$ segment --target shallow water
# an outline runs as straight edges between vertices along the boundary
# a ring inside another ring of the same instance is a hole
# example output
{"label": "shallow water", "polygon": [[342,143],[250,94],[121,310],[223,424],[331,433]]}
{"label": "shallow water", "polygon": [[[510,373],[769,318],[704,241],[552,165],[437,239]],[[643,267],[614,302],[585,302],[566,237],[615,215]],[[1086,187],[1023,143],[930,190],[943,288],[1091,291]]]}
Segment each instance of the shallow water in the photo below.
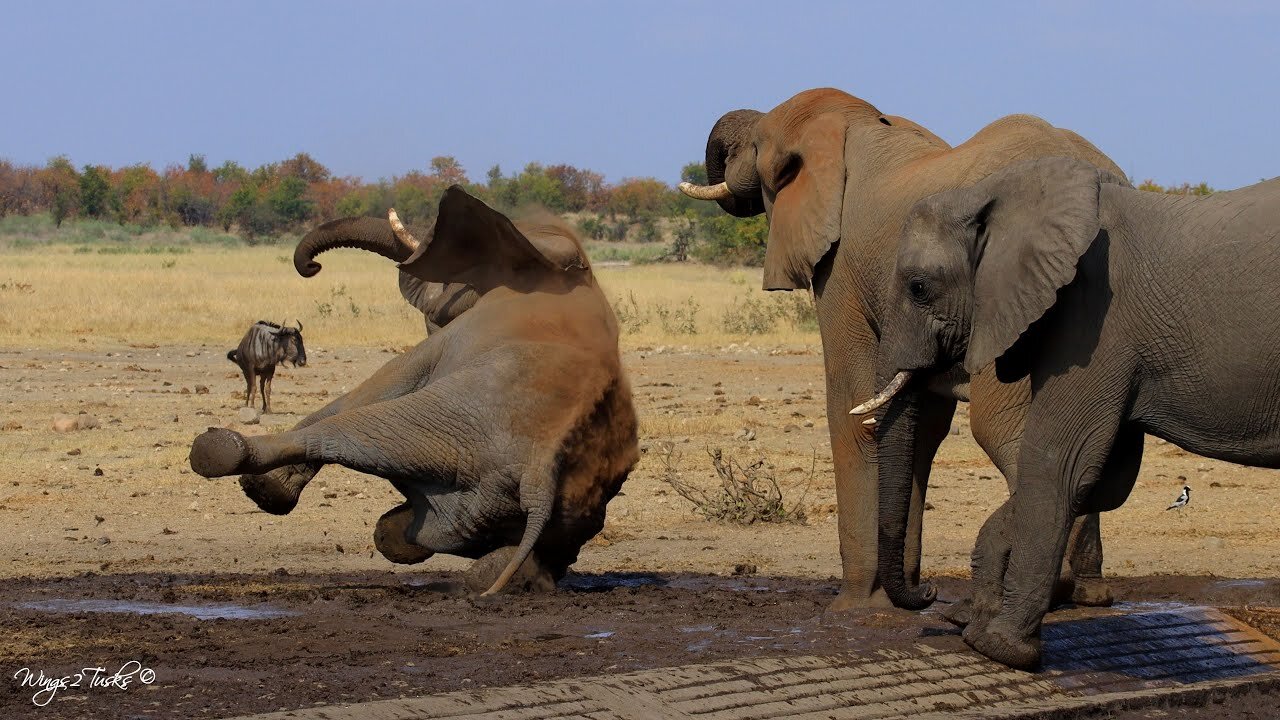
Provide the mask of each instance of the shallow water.
{"label": "shallow water", "polygon": [[14,607],[45,612],[64,613],[97,612],[135,614],[139,615],[170,614],[182,614],[202,620],[220,619],[243,620],[268,619],[296,615],[295,612],[264,606],[246,606],[227,603],[209,603],[194,605],[184,605],[126,600],[86,599],[59,599],[53,599],[15,603]]}

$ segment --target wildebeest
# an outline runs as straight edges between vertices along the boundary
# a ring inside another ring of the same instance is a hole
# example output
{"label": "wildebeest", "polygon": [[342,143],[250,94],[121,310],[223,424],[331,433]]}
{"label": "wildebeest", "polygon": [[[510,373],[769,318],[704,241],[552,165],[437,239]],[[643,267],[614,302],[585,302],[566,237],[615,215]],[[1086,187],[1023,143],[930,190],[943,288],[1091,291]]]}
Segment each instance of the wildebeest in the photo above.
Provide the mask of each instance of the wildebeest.
{"label": "wildebeest", "polygon": [[257,377],[261,390],[263,413],[270,413],[270,398],[273,378],[276,365],[283,362],[291,362],[297,367],[306,366],[306,354],[301,333],[302,325],[299,320],[297,328],[286,327],[281,324],[260,320],[247,331],[236,349],[228,351],[227,358],[239,365],[246,380],[246,406],[250,407],[254,405],[255,386],[254,382]]}

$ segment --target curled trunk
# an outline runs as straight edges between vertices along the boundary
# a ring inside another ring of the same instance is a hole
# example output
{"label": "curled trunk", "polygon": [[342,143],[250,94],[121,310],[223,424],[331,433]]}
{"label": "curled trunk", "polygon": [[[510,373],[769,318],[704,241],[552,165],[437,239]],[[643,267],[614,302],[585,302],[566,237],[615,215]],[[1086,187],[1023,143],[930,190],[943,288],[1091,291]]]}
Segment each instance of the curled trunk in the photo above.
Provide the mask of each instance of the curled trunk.
{"label": "curled trunk", "polygon": [[919,610],[929,606],[937,595],[935,590],[930,584],[916,584],[905,575],[904,558],[914,480],[914,461],[921,390],[917,387],[910,387],[898,394],[885,409],[878,428],[878,471],[879,475],[878,508],[878,574],[881,585],[895,606],[906,609]]}
{"label": "curled trunk", "polygon": [[321,253],[336,248],[353,248],[371,251],[397,262],[403,262],[409,258],[412,251],[398,240],[388,220],[368,217],[356,217],[336,220],[324,224],[307,234],[297,245],[294,255],[294,265],[298,273],[304,277],[311,277],[318,273],[322,266],[313,259]]}
{"label": "curled trunk", "polygon": [[728,189],[732,194],[716,201],[723,210],[737,217],[752,217],[765,211],[761,196],[760,181],[755,169],[755,150],[751,143],[751,135],[755,124],[762,115],[759,111],[745,109],[728,112],[713,126],[706,145],[705,160],[709,186],[715,186],[726,181]]}

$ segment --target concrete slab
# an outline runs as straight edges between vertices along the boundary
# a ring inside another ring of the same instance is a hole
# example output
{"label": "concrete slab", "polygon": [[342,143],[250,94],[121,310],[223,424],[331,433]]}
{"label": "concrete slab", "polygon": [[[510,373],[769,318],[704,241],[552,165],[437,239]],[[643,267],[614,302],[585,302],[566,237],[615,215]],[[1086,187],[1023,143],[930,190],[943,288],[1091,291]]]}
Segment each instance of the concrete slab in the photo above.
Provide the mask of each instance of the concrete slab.
{"label": "concrete slab", "polygon": [[1111,615],[1046,624],[1044,671],[1033,674],[1010,670],[971,652],[949,652],[922,645],[910,651],[851,652],[825,656],[766,657],[388,701],[304,709],[260,715],[240,720],[542,720],[546,719],[647,720],[657,718],[723,720],[764,720],[768,718],[851,720],[906,718],[1032,717],[1048,713],[1059,716],[1110,705],[1133,707],[1144,702],[1239,688],[1240,684],[1280,683],[1280,644],[1233,618],[1210,608],[1176,608],[1161,611]]}

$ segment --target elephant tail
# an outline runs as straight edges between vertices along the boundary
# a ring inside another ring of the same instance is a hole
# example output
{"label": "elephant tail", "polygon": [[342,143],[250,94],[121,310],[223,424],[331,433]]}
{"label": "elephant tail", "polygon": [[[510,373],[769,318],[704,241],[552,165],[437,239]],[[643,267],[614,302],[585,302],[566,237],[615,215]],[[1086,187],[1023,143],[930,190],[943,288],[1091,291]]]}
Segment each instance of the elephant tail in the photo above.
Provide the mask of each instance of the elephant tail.
{"label": "elephant tail", "polygon": [[549,522],[556,499],[554,473],[546,472],[544,477],[533,483],[522,488],[522,500],[530,506],[527,511],[526,524],[519,546],[507,565],[489,589],[484,592],[482,596],[494,595],[503,589],[532,552]]}
{"label": "elephant tail", "polygon": [[318,273],[322,266],[313,259],[320,254],[334,248],[353,248],[371,251],[397,262],[406,261],[413,251],[398,240],[388,220],[369,217],[351,217],[332,221],[324,224],[308,233],[295,248],[294,263],[296,271],[304,277],[311,277]]}

